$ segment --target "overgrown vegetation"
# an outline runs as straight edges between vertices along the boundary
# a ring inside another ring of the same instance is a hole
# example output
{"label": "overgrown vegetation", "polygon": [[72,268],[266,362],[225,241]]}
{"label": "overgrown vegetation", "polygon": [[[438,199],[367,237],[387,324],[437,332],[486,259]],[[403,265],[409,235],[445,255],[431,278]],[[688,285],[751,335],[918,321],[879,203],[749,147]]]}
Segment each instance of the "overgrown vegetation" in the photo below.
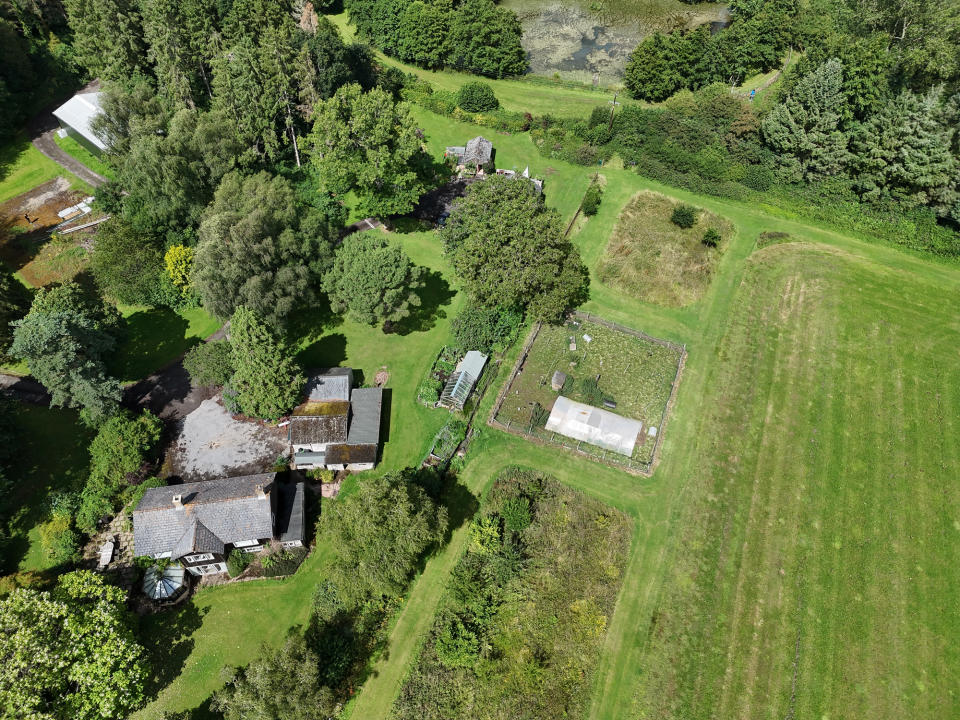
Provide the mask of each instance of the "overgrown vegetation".
{"label": "overgrown vegetation", "polygon": [[393,709],[397,719],[516,718],[579,717],[585,712],[594,673],[621,580],[629,538],[627,517],[539,473],[511,468],[498,477],[479,516],[472,521],[470,546],[454,569],[428,639]]}

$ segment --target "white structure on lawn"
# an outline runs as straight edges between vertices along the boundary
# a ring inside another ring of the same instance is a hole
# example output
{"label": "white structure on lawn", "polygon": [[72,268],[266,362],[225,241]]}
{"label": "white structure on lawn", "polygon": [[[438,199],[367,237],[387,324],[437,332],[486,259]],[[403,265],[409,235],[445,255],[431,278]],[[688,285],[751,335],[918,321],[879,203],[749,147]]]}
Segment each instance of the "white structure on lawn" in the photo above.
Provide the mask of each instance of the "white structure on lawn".
{"label": "white structure on lawn", "polygon": [[91,125],[93,119],[102,113],[102,109],[100,101],[101,92],[76,93],[71,99],[53,111],[53,115],[57,118],[61,126],[61,136],[68,135],[75,138],[90,151],[97,155],[107,150],[105,142],[93,132]]}
{"label": "white structure on lawn", "polygon": [[589,443],[608,450],[630,457],[633,453],[637,438],[642,430],[642,423],[605,410],[571,400],[560,395],[556,400],[546,424],[546,429],[571,438]]}

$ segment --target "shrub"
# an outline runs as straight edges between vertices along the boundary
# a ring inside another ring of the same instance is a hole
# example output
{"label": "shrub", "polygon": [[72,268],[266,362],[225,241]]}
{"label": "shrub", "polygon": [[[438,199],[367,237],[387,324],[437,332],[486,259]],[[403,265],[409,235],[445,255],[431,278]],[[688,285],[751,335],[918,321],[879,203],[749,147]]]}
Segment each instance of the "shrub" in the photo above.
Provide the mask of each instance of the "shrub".
{"label": "shrub", "polygon": [[308,477],[316,480],[322,484],[328,484],[333,482],[335,475],[335,471],[323,468],[315,468],[307,473]]}
{"label": "shrub", "polygon": [[432,404],[438,402],[443,385],[440,381],[432,377],[428,377],[423,380],[418,388],[418,397],[419,401],[425,404]]}
{"label": "shrub", "polygon": [[501,307],[486,307],[471,302],[465,306],[452,322],[452,330],[458,344],[464,348],[489,352],[504,349],[512,344],[523,321],[523,314],[519,310]]}
{"label": "shrub", "polygon": [[491,86],[486,83],[477,81],[467,83],[461,87],[457,94],[457,105],[464,110],[471,112],[479,112],[493,110],[499,107],[499,103]]}
{"label": "shrub", "polygon": [[592,216],[597,213],[602,197],[602,189],[598,183],[592,183],[588,188],[582,200],[581,207],[583,213],[588,216]]}
{"label": "shrub", "polygon": [[79,558],[80,540],[80,534],[74,529],[72,521],[68,515],[60,514],[55,514],[52,519],[40,526],[39,531],[41,542],[44,552],[53,563],[58,565],[76,562]]}
{"label": "shrub", "polygon": [[707,229],[702,239],[704,245],[715,248],[719,245],[722,239],[721,234],[714,228],[712,227]]}
{"label": "shrub", "polygon": [[229,341],[217,341],[196,345],[184,357],[183,364],[195,386],[224,386],[234,374],[234,367],[232,355],[232,347]]}
{"label": "shrub", "polygon": [[761,165],[749,165],[746,170],[741,183],[754,190],[765,192],[771,188],[774,179],[772,170],[765,166]]}
{"label": "shrub", "polygon": [[535,403],[531,411],[531,425],[535,428],[541,428],[545,426],[550,414],[540,403]]}
{"label": "shrub", "polygon": [[532,517],[529,499],[523,496],[515,496],[507,499],[503,504],[500,513],[504,520],[504,525],[507,530],[518,532],[527,528],[532,523]]}
{"label": "shrub", "polygon": [[261,556],[261,563],[264,569],[264,576],[271,577],[290,575],[294,573],[306,557],[308,552],[305,547],[296,548],[282,549],[278,551],[271,552]]}
{"label": "shrub", "polygon": [[580,385],[580,391],[590,404],[597,406],[602,404],[604,397],[603,393],[599,388],[597,380],[593,378],[582,378]]}
{"label": "shrub", "polygon": [[671,222],[681,228],[686,229],[693,227],[696,222],[696,210],[691,206],[684,204],[680,204],[675,207],[671,215]]}
{"label": "shrub", "polygon": [[464,667],[472,667],[478,659],[480,648],[480,642],[475,633],[463,623],[461,619],[454,616],[446,626],[437,635],[435,648],[438,661],[447,668]]}
{"label": "shrub", "polygon": [[249,567],[253,559],[253,554],[244,552],[241,550],[233,549],[228,556],[227,563],[228,574],[232,578],[236,577]]}

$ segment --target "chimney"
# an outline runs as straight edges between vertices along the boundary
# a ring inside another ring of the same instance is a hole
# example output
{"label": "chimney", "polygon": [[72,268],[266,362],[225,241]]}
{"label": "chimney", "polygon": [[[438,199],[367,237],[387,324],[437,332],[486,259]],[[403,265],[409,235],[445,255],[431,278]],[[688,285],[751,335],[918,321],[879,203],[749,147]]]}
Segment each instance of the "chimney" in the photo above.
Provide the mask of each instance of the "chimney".
{"label": "chimney", "polygon": [[177,494],[172,497],[172,502],[175,508],[179,509],[183,508],[182,496],[179,494]]}

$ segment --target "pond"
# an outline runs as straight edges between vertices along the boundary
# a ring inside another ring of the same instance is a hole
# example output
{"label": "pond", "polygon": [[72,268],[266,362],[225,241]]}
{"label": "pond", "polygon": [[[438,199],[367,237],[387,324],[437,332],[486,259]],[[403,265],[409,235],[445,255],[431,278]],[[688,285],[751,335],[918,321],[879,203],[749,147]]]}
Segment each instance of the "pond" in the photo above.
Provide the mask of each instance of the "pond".
{"label": "pond", "polygon": [[724,23],[727,18],[726,5],[714,3],[687,4],[674,0],[577,0],[565,3],[548,0],[502,0],[501,4],[517,13],[523,28],[523,41],[533,73],[548,76],[558,75],[564,79],[603,85],[619,84],[630,54],[642,38],[657,30],[697,26],[704,23]]}

